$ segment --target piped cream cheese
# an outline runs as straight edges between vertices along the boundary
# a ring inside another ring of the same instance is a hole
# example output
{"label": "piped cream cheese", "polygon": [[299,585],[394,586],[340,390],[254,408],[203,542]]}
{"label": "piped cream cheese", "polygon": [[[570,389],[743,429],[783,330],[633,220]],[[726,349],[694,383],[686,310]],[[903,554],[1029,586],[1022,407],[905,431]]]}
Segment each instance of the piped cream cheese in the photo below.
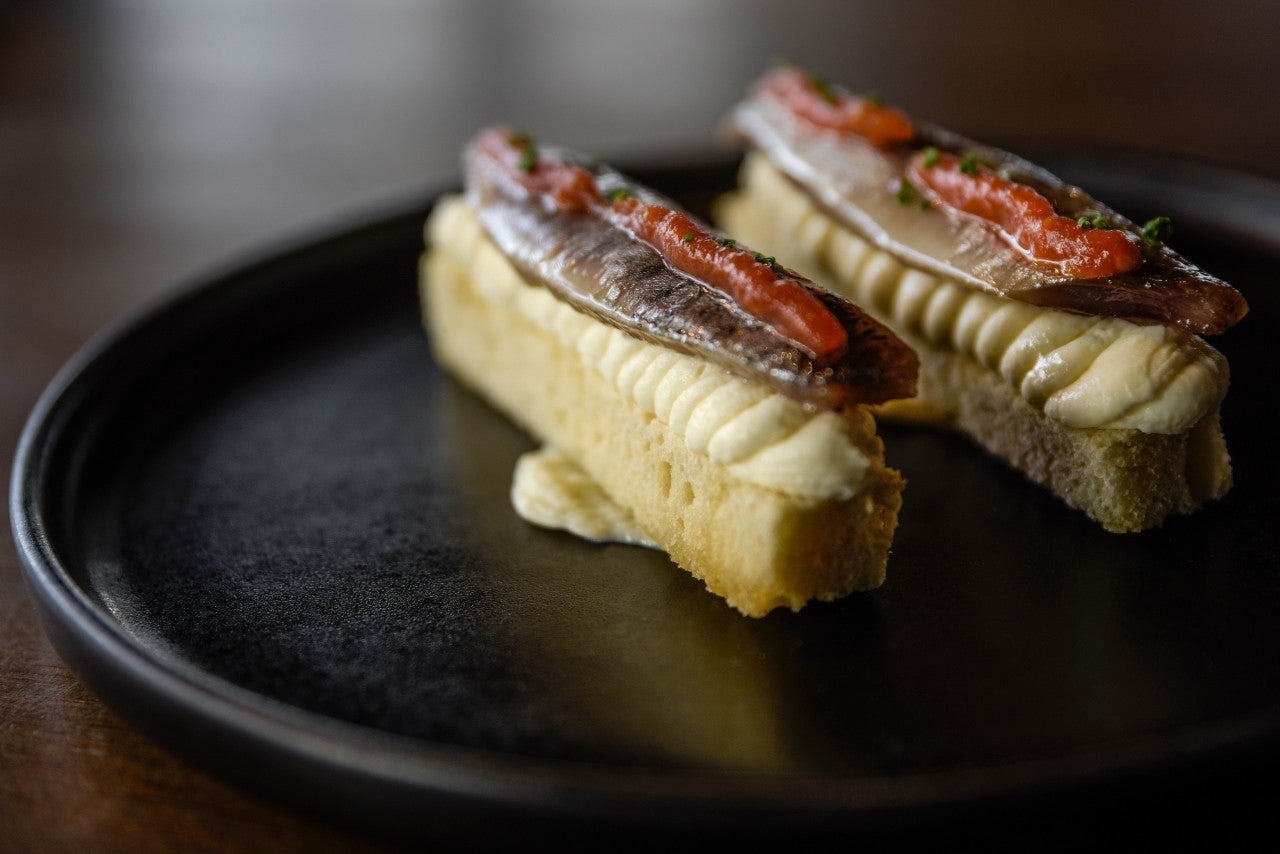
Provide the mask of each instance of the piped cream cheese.
{"label": "piped cream cheese", "polygon": [[522,455],[516,463],[511,490],[512,505],[520,516],[527,521],[542,527],[564,530],[593,542],[614,542],[658,548],[629,511],[614,502],[594,480],[575,462],[561,451],[548,446]]}
{"label": "piped cream cheese", "polygon": [[[1164,325],[1139,325],[1119,319],[1078,315],[1003,299],[907,266],[832,219],[760,154],[751,153],[743,165],[741,191],[722,202],[720,214],[729,230],[777,255],[785,263],[869,309],[910,338],[969,357],[995,373],[1049,417],[1073,428],[1130,428],[1157,435],[1185,432],[1220,405],[1228,383],[1226,359],[1200,339]],[[932,413],[944,418],[952,404],[945,391],[922,385],[921,396]]]}
{"label": "piped cream cheese", "polygon": [[522,316],[562,342],[615,387],[620,395],[663,424],[692,451],[724,466],[735,478],[796,497],[815,501],[848,499],[858,492],[872,463],[854,436],[872,436],[874,432],[856,421],[872,417],[862,410],[844,416],[831,412],[816,412],[762,384],[750,382],[694,356],[642,341],[575,310],[543,287],[529,284],[484,234],[481,225],[462,198],[441,199],[427,225],[427,239],[437,252],[447,253],[468,275],[477,293],[487,300],[515,308]]}

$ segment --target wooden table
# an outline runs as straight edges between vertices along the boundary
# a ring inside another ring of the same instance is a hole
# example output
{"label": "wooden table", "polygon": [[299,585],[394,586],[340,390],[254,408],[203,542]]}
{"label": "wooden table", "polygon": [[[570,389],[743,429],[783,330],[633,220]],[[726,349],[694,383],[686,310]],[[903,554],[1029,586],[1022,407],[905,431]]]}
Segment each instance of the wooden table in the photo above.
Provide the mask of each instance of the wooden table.
{"label": "wooden table", "polygon": [[[652,161],[712,150],[716,119],[746,83],[776,56],[794,57],[858,88],[875,89],[941,123],[985,137],[1083,140],[1171,150],[1276,173],[1274,88],[1280,69],[1272,37],[1280,28],[1280,11],[1240,0],[1205,6],[1185,1],[1128,12],[1079,1],[1054,10],[1017,2],[949,4],[789,2],[779,12],[771,4],[403,3],[155,3],[10,4],[0,14],[0,461],[8,468],[23,421],[55,370],[98,329],[175,290],[184,281],[216,265],[453,180],[456,151],[480,124],[501,119],[619,161]],[[0,537],[0,850],[320,849],[371,848],[383,844],[267,804],[198,773],[118,721],[64,668],[34,620],[10,537]]]}

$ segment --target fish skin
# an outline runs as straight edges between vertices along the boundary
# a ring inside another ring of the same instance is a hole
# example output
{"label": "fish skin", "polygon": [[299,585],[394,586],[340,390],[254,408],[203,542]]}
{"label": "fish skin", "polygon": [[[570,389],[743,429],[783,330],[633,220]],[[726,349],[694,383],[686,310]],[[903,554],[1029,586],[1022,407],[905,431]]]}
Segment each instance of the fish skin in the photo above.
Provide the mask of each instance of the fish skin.
{"label": "fish skin", "polygon": [[903,175],[909,154],[929,144],[957,154],[974,153],[982,163],[1045,194],[1059,214],[1073,218],[1086,214],[1101,214],[1114,226],[1140,239],[1142,228],[1079,189],[1018,156],[923,122],[913,122],[918,133],[911,146],[880,149],[847,135],[812,127],[758,89],[733,108],[727,121],[731,132],[763,153],[824,210],[857,233],[909,265],[1006,298],[1087,315],[1119,317],[1139,324],[1160,323],[1198,334],[1219,334],[1238,322],[1249,310],[1244,297],[1227,283],[1202,270],[1165,245],[1142,245],[1142,262],[1128,273],[1097,279],[1074,279],[1037,263],[999,236],[996,229],[978,218],[947,209],[924,212],[897,203],[895,181]]}
{"label": "fish skin", "polygon": [[[883,325],[852,305],[779,266],[778,273],[798,280],[833,312],[850,336],[845,352],[829,362],[817,360],[763,321],[746,313],[722,292],[669,266],[657,250],[591,212],[558,212],[531,195],[473,143],[463,159],[468,200],[486,232],[527,281],[545,286],[576,308],[642,339],[701,356],[745,378],[758,380],[803,403],[829,410],[914,396],[919,362],[913,350]],[[624,187],[644,201],[676,208],[674,203],[604,167],[594,167],[602,192]],[[566,150],[541,147],[542,153],[573,163],[587,163],[587,159]]]}

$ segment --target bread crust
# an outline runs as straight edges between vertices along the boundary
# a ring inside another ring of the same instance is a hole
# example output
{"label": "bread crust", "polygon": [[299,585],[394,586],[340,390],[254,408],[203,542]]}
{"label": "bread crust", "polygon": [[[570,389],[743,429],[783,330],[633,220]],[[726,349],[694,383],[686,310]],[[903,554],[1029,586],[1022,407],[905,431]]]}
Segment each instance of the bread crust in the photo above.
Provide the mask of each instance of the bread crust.
{"label": "bread crust", "polygon": [[[1189,513],[1226,493],[1233,483],[1230,462],[1215,409],[1187,432],[1171,435],[1149,434],[1134,429],[1078,428],[1063,426],[1032,406],[996,374],[968,358],[934,349],[899,331],[899,335],[918,349],[924,378],[921,385],[963,390],[955,396],[955,408],[939,421],[964,433],[986,450],[1114,533],[1135,533],[1160,525],[1169,515]],[[918,420],[923,412],[916,403],[917,410],[903,407],[882,409],[884,417]]]}

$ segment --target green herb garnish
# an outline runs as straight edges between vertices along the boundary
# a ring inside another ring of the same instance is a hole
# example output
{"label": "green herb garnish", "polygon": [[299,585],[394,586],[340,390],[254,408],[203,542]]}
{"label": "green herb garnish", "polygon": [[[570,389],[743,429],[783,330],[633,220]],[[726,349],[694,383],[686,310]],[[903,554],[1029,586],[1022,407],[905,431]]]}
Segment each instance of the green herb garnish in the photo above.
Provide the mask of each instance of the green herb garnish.
{"label": "green herb garnish", "polygon": [[964,156],[961,160],[958,167],[960,172],[972,176],[977,176],[979,173],[979,162],[976,154],[970,153]]}
{"label": "green herb garnish", "polygon": [[1141,236],[1143,244],[1149,247],[1159,247],[1169,240],[1173,232],[1172,220],[1166,216],[1158,216],[1146,222],[1142,227]]}
{"label": "green herb garnish", "polygon": [[533,146],[529,146],[521,151],[521,155],[516,167],[521,171],[527,173],[531,173],[537,165],[537,152]]}
{"label": "green herb garnish", "polygon": [[720,238],[717,242],[724,247],[730,249],[736,249],[737,245],[736,240],[729,238]]}
{"label": "green herb garnish", "polygon": [[1088,229],[1110,229],[1112,226],[1108,219],[1102,214],[1094,213],[1078,217],[1077,223],[1081,228]]}
{"label": "green herb garnish", "polygon": [[926,211],[932,209],[932,203],[921,195],[915,186],[904,178],[900,183],[899,188],[895,197],[898,203],[904,206],[918,207],[921,211]]}
{"label": "green herb garnish", "polygon": [[923,165],[927,168],[931,168],[938,163],[940,156],[940,152],[938,148],[934,146],[927,146],[923,151]]}
{"label": "green herb garnish", "polygon": [[767,256],[758,252],[754,254],[754,260],[759,263],[763,264],[772,268],[776,262],[776,258],[773,256]]}
{"label": "green herb garnish", "polygon": [[521,172],[530,173],[536,167],[538,155],[535,142],[529,134],[517,131],[512,133],[508,138],[508,144],[520,150],[520,156],[516,166]]}
{"label": "green herb garnish", "polygon": [[691,243],[695,237],[693,233],[685,233],[682,238],[682,242],[687,243]]}
{"label": "green herb garnish", "polygon": [[825,77],[815,72],[810,72],[807,76],[807,81],[821,99],[829,104],[836,104],[838,99],[835,91]]}
{"label": "green herb garnish", "polygon": [[865,101],[877,107],[884,107],[884,99],[879,93],[872,91],[862,93],[861,98]]}
{"label": "green herb garnish", "polygon": [[609,199],[612,201],[617,201],[634,198],[634,193],[626,188],[615,188],[609,192]]}

